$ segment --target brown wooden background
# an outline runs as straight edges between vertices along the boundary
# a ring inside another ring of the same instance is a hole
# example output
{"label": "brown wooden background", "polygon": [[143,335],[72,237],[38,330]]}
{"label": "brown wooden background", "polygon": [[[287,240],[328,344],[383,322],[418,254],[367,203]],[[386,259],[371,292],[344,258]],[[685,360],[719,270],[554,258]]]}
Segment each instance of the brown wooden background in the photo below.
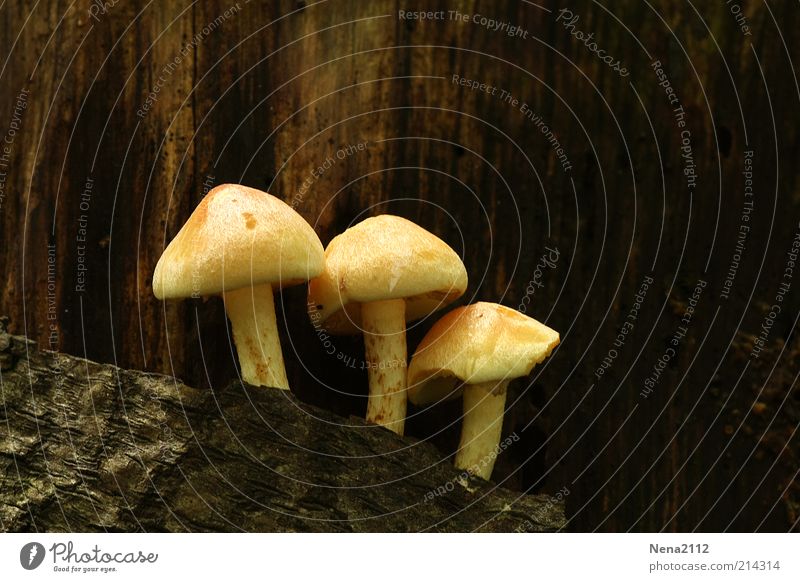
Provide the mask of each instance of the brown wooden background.
{"label": "brown wooden background", "polygon": [[[353,221],[381,211],[404,215],[436,233],[463,255],[471,278],[467,300],[491,300],[518,307],[547,245],[561,251],[556,269],[545,269],[528,312],[562,332],[562,345],[532,385],[519,382],[505,429],[521,438],[498,462],[496,480],[519,491],[567,492],[570,527],[576,530],[789,530],[800,518],[796,326],[800,273],[792,284],[760,358],[749,363],[749,350],[774,300],[800,216],[797,65],[800,53],[792,37],[800,22],[794,3],[742,3],[751,34],[743,34],[725,2],[576,2],[567,6],[580,17],[574,29],[594,33],[599,46],[623,62],[630,76],[619,77],[565,29],[553,2],[235,2],[80,2],[6,2],[1,8],[0,129],[8,147],[0,210],[0,263],[6,282],[0,293],[0,312],[12,317],[12,329],[54,349],[128,367],[173,374],[196,386],[221,385],[236,374],[221,300],[163,304],[152,297],[151,274],[159,255],[211,184],[239,182],[267,190],[297,207],[326,243]],[[363,414],[367,374],[326,353],[305,315],[303,286],[281,295],[283,345],[293,389],[302,398],[345,414]],[[540,114],[565,149],[572,168],[565,172],[540,129],[502,98],[456,86],[453,74],[503,88]],[[719,298],[735,250],[743,203],[743,151],[754,151],[754,211],[730,299]],[[650,63],[660,59],[685,112],[699,182],[691,193],[684,181],[680,131]],[[676,329],[697,280],[708,281],[686,336],[649,399],[638,394]],[[452,9],[514,23],[528,31],[528,39],[513,38],[471,22],[401,20],[397,10]],[[449,453],[457,440],[458,405],[410,418],[407,434],[431,438]],[[654,278],[636,325],[609,372],[598,382],[594,377],[647,274]],[[338,161],[300,197],[297,192],[313,170],[343,146],[368,141],[368,148]],[[359,360],[362,347],[357,339],[333,339],[339,354]],[[411,350],[431,324],[428,320],[409,331]],[[142,110],[155,86],[160,88],[150,110]]]}

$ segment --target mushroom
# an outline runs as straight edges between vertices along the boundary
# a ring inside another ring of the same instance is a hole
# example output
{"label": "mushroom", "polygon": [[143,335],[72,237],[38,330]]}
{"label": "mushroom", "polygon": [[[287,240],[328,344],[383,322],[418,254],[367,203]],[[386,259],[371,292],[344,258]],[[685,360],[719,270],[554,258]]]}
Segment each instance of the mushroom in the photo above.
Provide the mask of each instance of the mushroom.
{"label": "mushroom", "polygon": [[411,360],[408,370],[408,397],[413,404],[421,406],[459,396],[463,391],[463,423],[459,447],[455,460],[455,466],[488,480],[491,475],[498,451],[505,408],[507,386],[510,380],[529,375],[533,367],[549,356],[560,340],[557,332],[535,320],[507,307],[493,303],[479,302],[468,306],[455,309],[437,321],[421,342]]}
{"label": "mushroom", "polygon": [[231,323],[243,381],[255,385],[289,389],[277,328],[272,286],[279,288],[300,284],[322,272],[324,257],[322,244],[312,228],[297,212],[280,200],[262,191],[240,185],[225,184],[214,188],[207,194],[163,253],[156,266],[153,281],[154,295],[161,300],[222,294],[226,311]]}
{"label": "mushroom", "polygon": [[423,317],[447,305],[462,295],[467,288],[467,273],[462,261],[452,248],[436,236],[410,221],[393,215],[380,215],[367,219],[334,238],[325,249],[325,271],[309,283],[309,313],[315,326],[323,325],[329,333],[341,335],[363,332],[365,339],[365,352],[369,378],[369,393],[366,420],[384,426],[403,435],[406,413],[406,374],[407,370],[406,323]]}

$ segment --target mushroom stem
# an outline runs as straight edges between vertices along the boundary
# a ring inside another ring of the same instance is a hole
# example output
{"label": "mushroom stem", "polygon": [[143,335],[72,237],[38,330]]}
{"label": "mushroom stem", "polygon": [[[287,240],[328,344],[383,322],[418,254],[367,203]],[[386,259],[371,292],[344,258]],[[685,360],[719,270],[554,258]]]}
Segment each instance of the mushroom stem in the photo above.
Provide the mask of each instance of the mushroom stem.
{"label": "mushroom stem", "polygon": [[241,369],[242,379],[252,385],[289,389],[277,328],[272,287],[269,283],[230,291],[224,293],[225,308],[232,325],[233,334]]}
{"label": "mushroom stem", "polygon": [[509,380],[498,382],[490,382],[464,385],[463,394],[463,408],[464,412],[459,449],[455,458],[455,466],[487,480],[490,478],[498,453],[506,401],[506,390]]}
{"label": "mushroom stem", "polygon": [[369,395],[366,420],[386,427],[398,434],[403,436],[406,413],[407,401],[406,387],[407,383],[406,375],[407,357],[405,322],[405,299],[393,299],[366,303],[361,306],[362,325],[364,330],[366,363],[369,376]]}

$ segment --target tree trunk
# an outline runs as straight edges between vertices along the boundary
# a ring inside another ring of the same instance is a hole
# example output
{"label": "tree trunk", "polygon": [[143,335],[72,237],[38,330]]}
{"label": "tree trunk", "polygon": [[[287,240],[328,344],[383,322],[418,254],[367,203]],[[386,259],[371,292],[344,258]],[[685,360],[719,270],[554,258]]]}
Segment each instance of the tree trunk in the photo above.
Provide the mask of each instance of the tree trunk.
{"label": "tree trunk", "polygon": [[407,439],[356,418],[343,418],[301,402],[283,390],[259,388],[234,383],[219,391],[190,388],[171,377],[126,370],[36,348],[35,343],[7,334],[0,319],[0,375],[4,405],[0,423],[0,529],[7,531],[440,531],[554,531],[564,526],[563,503],[555,497],[519,495],[474,478],[465,478],[428,443]]}
{"label": "tree trunk", "polygon": [[[759,360],[750,360],[752,343],[774,304],[800,214],[798,82],[800,12],[794,2],[570,1],[570,19],[554,1],[506,2],[392,0],[95,2],[5,0],[1,6],[0,138],[0,221],[0,270],[7,278],[0,292],[0,312],[11,315],[14,333],[35,339],[41,346],[102,362],[179,377],[191,387],[217,390],[236,376],[235,352],[220,298],[161,303],[152,296],[152,273],[161,252],[211,186],[237,181],[283,198],[313,225],[324,243],[367,215],[387,212],[405,216],[438,235],[463,255],[471,282],[462,303],[485,299],[521,309],[562,333],[562,345],[530,381],[510,385],[504,434],[519,437],[497,462],[494,477],[511,490],[555,493],[568,488],[567,513],[574,530],[788,530],[800,519],[800,453],[794,360],[800,291],[797,274]],[[346,416],[364,416],[367,387],[362,338],[330,338],[309,323],[303,285],[274,297],[289,382],[298,398]],[[445,455],[456,451],[460,406],[410,410],[405,434],[433,441]],[[679,347],[647,399],[640,395],[677,329],[699,279],[708,282]],[[517,25],[525,38],[460,19],[413,21],[398,12],[437,8]],[[652,281],[624,346],[615,344],[644,280]],[[755,206],[744,224],[745,161],[751,151]],[[623,77],[574,33],[582,33],[627,71]],[[408,327],[409,354],[436,318]],[[689,139],[697,185],[689,188],[683,140]],[[750,228],[743,249],[737,249],[742,224]],[[227,388],[225,398],[240,398],[240,390]],[[474,91],[459,80],[478,82]]]}

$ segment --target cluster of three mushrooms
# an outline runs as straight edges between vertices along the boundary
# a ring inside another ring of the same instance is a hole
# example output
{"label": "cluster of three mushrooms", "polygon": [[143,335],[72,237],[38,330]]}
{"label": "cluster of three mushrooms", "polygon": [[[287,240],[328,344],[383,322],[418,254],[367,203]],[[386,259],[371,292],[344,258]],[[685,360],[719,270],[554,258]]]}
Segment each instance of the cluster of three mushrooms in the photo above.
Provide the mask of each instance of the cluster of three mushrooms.
{"label": "cluster of three mushrooms", "polygon": [[[310,317],[324,324],[330,333],[364,333],[370,385],[367,420],[404,434],[408,379],[412,403],[421,404],[457,394],[464,381],[464,428],[456,465],[487,477],[492,467],[476,470],[470,459],[496,446],[500,436],[507,380],[528,372],[558,344],[558,334],[534,320],[496,304],[477,304],[456,310],[438,322],[421,343],[407,372],[406,323],[440,310],[463,294],[467,286],[467,272],[457,254],[439,238],[411,222],[390,214],[369,218],[334,238],[325,251],[311,226],[288,205],[264,192],[238,185],[222,185],[209,192],[164,252],[154,272],[153,286],[156,297],[166,299],[222,294],[231,324],[244,382],[288,389],[274,310],[273,287],[285,287],[311,280],[309,291]],[[488,312],[497,315],[480,322]]]}

